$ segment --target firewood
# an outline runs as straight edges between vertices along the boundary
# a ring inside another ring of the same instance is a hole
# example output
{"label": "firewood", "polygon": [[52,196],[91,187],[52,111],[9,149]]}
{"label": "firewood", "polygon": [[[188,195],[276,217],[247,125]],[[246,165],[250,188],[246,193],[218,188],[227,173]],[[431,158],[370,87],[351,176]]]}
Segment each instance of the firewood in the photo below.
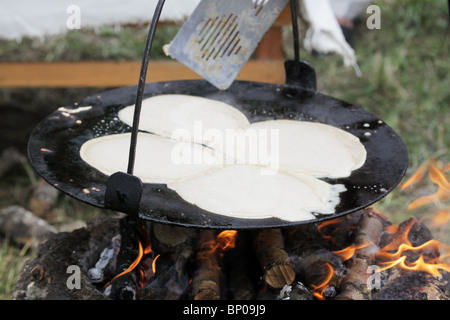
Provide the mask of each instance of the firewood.
{"label": "firewood", "polygon": [[[188,264],[194,252],[193,243],[196,233],[195,229],[190,229],[167,225],[159,224],[148,224],[147,229],[151,231],[149,235],[152,249],[161,254],[156,268],[156,272],[142,291],[141,295],[142,299],[151,300],[178,300],[184,295],[189,285]],[[169,236],[165,233],[171,233]]]}
{"label": "firewood", "polygon": [[55,228],[42,219],[36,216],[31,212],[19,206],[11,206],[4,209],[0,212],[0,234],[9,238],[15,242],[22,245],[28,244],[34,247],[36,247],[43,241],[47,239],[50,234],[58,232]]}
{"label": "firewood", "polygon": [[166,246],[173,247],[178,245],[186,241],[194,235],[194,229],[190,228],[174,226],[166,224],[153,223],[152,230],[155,236],[160,243]]}
{"label": "firewood", "polygon": [[320,233],[327,242],[330,251],[336,251],[341,250],[349,246],[353,240],[353,231],[355,228],[355,226],[359,221],[365,210],[360,210],[350,214],[346,215],[340,218],[329,220],[323,222],[318,225],[318,229]]}
{"label": "firewood", "polygon": [[280,229],[265,229],[257,232],[254,239],[254,243],[255,253],[260,265],[264,271],[263,277],[266,283],[271,287],[281,289],[286,285],[290,285],[295,279],[295,272],[293,264],[289,259],[289,256],[285,249],[283,235]]}
{"label": "firewood", "polygon": [[181,227],[163,224],[153,223],[147,223],[147,228],[150,234],[149,234],[152,250],[170,257],[175,265],[176,271],[180,274],[183,272],[188,259],[190,258],[194,250],[193,247],[193,242],[197,234],[196,230],[192,228]]}
{"label": "firewood", "polygon": [[219,261],[219,256],[217,252],[210,250],[215,247],[215,232],[212,230],[199,230],[198,244],[199,248],[196,254],[195,261],[195,270],[192,281],[192,293],[194,300],[217,300],[221,298],[221,292],[222,272]]}
{"label": "firewood", "polygon": [[[381,250],[376,257],[376,263],[380,265],[389,260],[389,253],[395,253],[401,244],[405,244],[409,241],[413,247],[418,247],[433,239],[431,232],[424,223],[413,217],[400,223],[395,231],[396,232],[387,232],[380,243]],[[431,261],[436,259],[440,256],[439,249],[435,246],[431,245],[419,250],[407,250],[401,253],[407,262],[414,262],[422,255],[425,261]],[[398,280],[411,272],[398,267],[394,267],[382,272],[384,276],[381,285],[382,288],[386,288],[392,285],[396,287],[398,283],[404,280]],[[430,278],[431,282],[435,281]],[[379,293],[375,293],[377,296]]]}
{"label": "firewood", "polygon": [[364,213],[356,227],[354,245],[356,249],[354,259],[352,259],[347,276],[342,279],[341,288],[341,293],[335,298],[339,300],[366,300],[370,299],[371,287],[367,285],[370,274],[368,272],[370,266],[375,264],[375,256],[379,249],[378,244],[382,233],[388,223],[385,219],[374,210],[369,208]]}
{"label": "firewood", "polygon": [[155,275],[151,278],[149,282],[140,292],[140,299],[145,300],[178,300],[183,297],[189,285],[189,277],[186,269],[183,268],[182,272],[179,272],[171,259],[169,259],[165,256],[161,256],[158,259],[158,263]]}
{"label": "firewood", "polygon": [[341,259],[330,251],[327,243],[318,230],[315,223],[292,228],[286,228],[285,233],[287,242],[287,246],[292,257],[295,261],[295,268],[300,277],[307,286],[317,286],[325,281],[328,276],[328,264],[332,270],[331,277],[323,291],[324,298],[333,298],[336,294],[339,286],[340,276],[344,269]]}
{"label": "firewood", "polygon": [[450,292],[448,284],[444,277],[436,277],[430,274],[423,272],[409,272],[397,278],[389,283],[389,285],[384,287],[378,292],[373,295],[373,300],[450,300]]}

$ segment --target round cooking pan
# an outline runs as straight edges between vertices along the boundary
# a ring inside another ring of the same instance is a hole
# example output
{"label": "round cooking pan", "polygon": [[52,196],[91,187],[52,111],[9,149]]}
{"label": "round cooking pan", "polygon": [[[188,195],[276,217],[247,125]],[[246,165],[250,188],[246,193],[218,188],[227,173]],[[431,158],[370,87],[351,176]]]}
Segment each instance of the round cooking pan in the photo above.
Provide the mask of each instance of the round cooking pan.
{"label": "round cooking pan", "polygon": [[[286,119],[324,123],[347,131],[358,137],[366,149],[367,157],[365,164],[346,178],[324,180],[333,184],[344,184],[347,190],[341,194],[339,203],[334,214],[326,215],[317,214],[315,219],[297,222],[285,221],[276,218],[260,219],[246,219],[232,218],[206,211],[182,199],[179,195],[164,184],[143,184],[138,214],[140,218],[157,222],[201,228],[240,229],[266,228],[290,226],[336,218],[368,206],[378,201],[390,192],[400,181],[404,175],[408,164],[407,151],[402,141],[396,133],[380,119],[359,107],[319,93],[307,94],[289,86],[253,82],[235,81],[231,87],[225,91],[219,90],[204,80],[190,80],[152,83],[145,85],[144,98],[162,94],[183,94],[199,96],[228,103],[244,113],[251,122],[279,119]],[[131,127],[127,126],[118,119],[117,111],[136,102],[136,85],[100,93],[86,98],[73,105],[58,109],[42,121],[35,129],[30,138],[28,151],[31,163],[38,173],[49,183],[61,191],[81,201],[100,208],[105,208],[105,191],[109,177],[103,174],[83,161],[80,157],[79,151],[83,143],[96,137],[132,131]]]}

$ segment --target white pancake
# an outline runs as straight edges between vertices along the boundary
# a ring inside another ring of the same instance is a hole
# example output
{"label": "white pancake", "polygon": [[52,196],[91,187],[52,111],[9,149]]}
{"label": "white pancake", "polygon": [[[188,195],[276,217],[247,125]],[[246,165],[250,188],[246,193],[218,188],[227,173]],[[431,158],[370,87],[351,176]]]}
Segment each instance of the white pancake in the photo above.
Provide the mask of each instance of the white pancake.
{"label": "white pancake", "polygon": [[299,221],[316,219],[312,212],[328,214],[334,213],[336,204],[339,203],[339,193],[345,190],[344,185],[331,185],[320,180],[306,175],[294,177],[286,174],[276,173],[269,175],[261,174],[259,166],[245,165],[234,165],[215,170],[191,178],[175,181],[168,186],[176,191],[183,199],[205,210],[230,217],[253,219],[261,219],[273,217],[288,221]]}
{"label": "white pancake", "polygon": [[[361,167],[366,159],[366,152],[365,148],[357,137],[343,130],[329,125],[312,122],[289,120],[271,120],[251,124],[244,134],[257,138],[256,142],[246,145],[245,159],[239,159],[240,163],[246,163],[264,165],[291,174],[301,173],[319,177],[337,178],[350,176],[351,172]],[[268,137],[273,137],[276,132],[273,130],[278,130],[278,139],[268,139],[267,150],[261,153],[265,156],[259,157],[257,163],[250,163],[249,158],[249,148],[256,145],[253,150],[257,150],[266,141],[261,141],[262,132],[266,131]],[[258,133],[252,135],[248,132]]]}
{"label": "white pancake", "polygon": [[[139,126],[140,130],[154,133],[163,136],[190,142],[204,144],[210,146],[214,146],[215,140],[226,134],[226,130],[244,129],[248,127],[249,122],[245,115],[235,108],[223,102],[196,96],[177,94],[164,94],[145,99],[142,102]],[[121,120],[132,127],[134,112],[134,104],[119,111],[118,115]]]}
{"label": "white pancake", "polygon": [[[288,221],[300,221],[314,219],[313,213],[333,214],[340,200],[339,193],[345,191],[344,185],[332,185],[318,179],[322,177],[337,178],[349,176],[353,170],[360,168],[366,160],[366,150],[357,137],[345,131],[326,124],[291,120],[272,120],[250,124],[245,116],[240,111],[225,103],[194,96],[172,94],[152,97],[143,101],[139,129],[152,133],[139,132],[134,174],[146,183],[165,183],[185,200],[205,210],[226,216],[247,219],[261,219],[273,217]],[[130,139],[130,132],[93,139],[84,143],[80,151],[81,158],[89,164],[107,175],[127,170]],[[135,107],[130,105],[119,112],[119,119],[131,126]]]}
{"label": "white pancake", "polygon": [[[183,179],[201,174],[209,170],[221,167],[216,162],[213,150],[204,147],[200,145],[176,141],[171,141],[170,139],[147,133],[138,133],[134,170],[133,174],[138,177],[144,182],[151,183],[162,183],[166,184],[179,179]],[[83,160],[106,175],[111,175],[118,171],[127,172],[131,133],[124,133],[95,138],[84,143],[80,150],[80,155]]]}

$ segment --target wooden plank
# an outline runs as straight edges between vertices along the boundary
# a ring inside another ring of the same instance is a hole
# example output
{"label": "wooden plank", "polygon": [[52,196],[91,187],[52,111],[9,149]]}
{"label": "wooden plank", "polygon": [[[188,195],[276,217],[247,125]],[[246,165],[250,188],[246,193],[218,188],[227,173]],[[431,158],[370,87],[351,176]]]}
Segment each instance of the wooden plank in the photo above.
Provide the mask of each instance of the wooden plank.
{"label": "wooden plank", "polygon": [[[108,62],[90,62],[18,63],[0,63],[0,87],[116,87],[137,85],[141,62]],[[284,60],[274,60],[266,61],[250,60],[243,68],[238,76],[238,80],[256,81],[280,84],[285,82]],[[147,80],[149,82],[196,79],[202,79],[197,74],[177,61],[151,61],[149,65]]]}

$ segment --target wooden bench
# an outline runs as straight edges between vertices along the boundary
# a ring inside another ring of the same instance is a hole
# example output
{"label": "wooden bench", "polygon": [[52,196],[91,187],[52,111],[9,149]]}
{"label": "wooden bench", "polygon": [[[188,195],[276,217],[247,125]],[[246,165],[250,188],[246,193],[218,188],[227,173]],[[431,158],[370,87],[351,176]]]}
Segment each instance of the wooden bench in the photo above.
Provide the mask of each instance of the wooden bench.
{"label": "wooden bench", "polygon": [[[29,87],[52,87],[56,88],[67,87],[115,87],[137,85],[141,62],[119,62],[105,61],[103,62],[55,62],[47,63],[43,62],[29,63],[24,62],[12,63],[0,63],[0,87],[14,87],[18,88]],[[239,80],[256,81],[272,83],[285,83],[284,65],[284,55],[282,47],[282,28],[286,25],[290,25],[290,11],[288,5],[266,34],[258,46],[255,53],[256,58],[248,61],[241,71],[237,78]],[[202,79],[197,74],[177,61],[150,61],[147,81],[151,82],[196,79]]]}

